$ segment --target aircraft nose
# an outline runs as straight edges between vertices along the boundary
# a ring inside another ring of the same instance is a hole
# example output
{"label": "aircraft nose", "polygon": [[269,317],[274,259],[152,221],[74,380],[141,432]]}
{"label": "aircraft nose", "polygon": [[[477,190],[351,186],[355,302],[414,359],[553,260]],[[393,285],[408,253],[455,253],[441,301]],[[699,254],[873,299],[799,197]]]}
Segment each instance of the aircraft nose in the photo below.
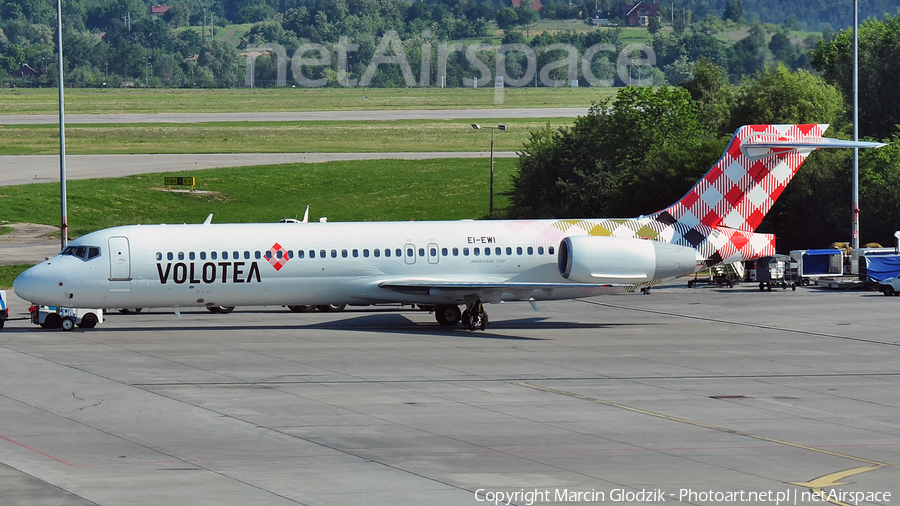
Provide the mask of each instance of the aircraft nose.
{"label": "aircraft nose", "polygon": [[34,282],[35,276],[33,270],[33,266],[21,274],[14,280],[13,289],[17,296],[27,301],[34,301]]}

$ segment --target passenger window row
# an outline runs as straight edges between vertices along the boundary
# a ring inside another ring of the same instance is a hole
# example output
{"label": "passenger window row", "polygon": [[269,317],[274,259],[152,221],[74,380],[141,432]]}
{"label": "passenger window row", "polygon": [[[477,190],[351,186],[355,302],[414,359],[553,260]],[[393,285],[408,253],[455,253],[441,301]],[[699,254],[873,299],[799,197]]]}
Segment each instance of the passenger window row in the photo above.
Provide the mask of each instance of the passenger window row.
{"label": "passenger window row", "polygon": [[[401,257],[405,254],[403,248],[365,249],[319,250],[291,250],[275,252],[275,258],[301,259],[308,258],[357,258],[361,256],[364,258]],[[165,252],[165,259],[169,261],[180,260],[230,260],[271,259],[274,254],[270,251],[261,252],[239,251],[206,252],[202,251],[197,254],[193,252]],[[470,248],[441,248],[441,255],[445,257],[450,256],[482,256],[502,256],[504,252],[508,256],[519,255],[545,255],[545,247],[541,246],[535,248],[531,246],[521,247],[508,247],[482,248],[478,247]],[[405,253],[406,257],[415,257],[416,251],[411,247],[407,247]],[[432,246],[427,253],[432,257],[437,257],[437,247]],[[426,248],[418,248],[418,257],[426,257]],[[156,261],[162,261],[164,257],[163,252],[156,252]],[[555,248],[551,245],[546,251],[550,255],[555,254]]]}

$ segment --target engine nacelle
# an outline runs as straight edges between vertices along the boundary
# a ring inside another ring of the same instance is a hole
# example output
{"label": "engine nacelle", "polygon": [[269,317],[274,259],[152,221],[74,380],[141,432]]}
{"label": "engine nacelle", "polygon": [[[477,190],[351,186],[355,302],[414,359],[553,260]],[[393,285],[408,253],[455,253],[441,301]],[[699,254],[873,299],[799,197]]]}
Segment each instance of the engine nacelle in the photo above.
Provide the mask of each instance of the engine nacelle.
{"label": "engine nacelle", "polygon": [[698,260],[696,249],[652,240],[603,236],[573,236],[564,238],[559,246],[558,259],[559,271],[564,278],[581,283],[606,283],[613,284],[646,282],[656,279],[670,278],[695,272]]}

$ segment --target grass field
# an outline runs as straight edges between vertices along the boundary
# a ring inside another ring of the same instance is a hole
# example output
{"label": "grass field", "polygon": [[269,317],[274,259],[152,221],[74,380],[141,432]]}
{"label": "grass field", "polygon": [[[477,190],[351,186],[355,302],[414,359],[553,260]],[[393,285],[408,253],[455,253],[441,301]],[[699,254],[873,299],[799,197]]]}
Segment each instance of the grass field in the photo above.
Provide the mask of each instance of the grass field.
{"label": "grass field", "polygon": [[[65,110],[67,114],[160,113],[170,112],[191,113],[218,113],[241,112],[358,110],[502,108],[587,107],[596,102],[614,95],[619,88],[508,88],[504,92],[503,104],[494,104],[494,88],[400,88],[354,88],[182,89],[89,89],[67,88],[65,96]],[[55,89],[5,88],[0,90],[0,115],[37,114],[58,114],[58,94]]]}
{"label": "grass field", "polygon": [[22,264],[15,264],[13,265],[0,265],[0,289],[10,289],[16,277],[32,265]]}
{"label": "grass field", "polygon": [[[326,122],[302,122],[162,124],[72,124],[66,126],[66,150],[68,154],[233,153],[306,152],[392,152],[415,151],[487,151],[490,146],[490,133],[485,130],[474,130],[468,120],[447,120],[435,121],[404,120],[398,121]],[[0,155],[55,154],[59,152],[58,129],[57,125],[7,125],[0,130]],[[509,130],[495,133],[495,150],[519,150],[531,132],[549,124],[554,127],[573,124],[569,117],[520,120],[478,120],[484,125],[503,123]]]}
{"label": "grass field", "polygon": [[[163,191],[160,183],[165,174],[136,175],[122,178],[68,181],[68,219],[72,238],[99,229],[125,224],[200,223],[212,212],[215,222],[275,222],[283,218],[302,218],[305,207],[309,203],[311,220],[326,215],[330,221],[439,220],[485,217],[488,213],[489,191],[489,162],[484,159],[441,159],[419,161],[383,160],[279,165],[205,170],[196,173],[198,184],[196,189],[210,193],[179,193]],[[26,222],[59,225],[59,185],[50,183],[0,187],[0,215],[6,223]],[[495,159],[495,209],[503,209],[509,200],[502,194],[510,189],[516,159]]]}

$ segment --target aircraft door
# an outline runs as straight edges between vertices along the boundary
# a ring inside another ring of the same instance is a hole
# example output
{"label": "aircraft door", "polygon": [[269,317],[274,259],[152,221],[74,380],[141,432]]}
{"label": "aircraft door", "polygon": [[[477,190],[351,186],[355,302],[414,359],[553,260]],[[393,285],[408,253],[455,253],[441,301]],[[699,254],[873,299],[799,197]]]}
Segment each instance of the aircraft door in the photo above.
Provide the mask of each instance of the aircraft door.
{"label": "aircraft door", "polygon": [[110,269],[110,280],[131,280],[130,253],[129,241],[127,237],[118,236],[108,238]]}
{"label": "aircraft door", "polygon": [[437,244],[431,243],[427,247],[427,256],[429,264],[437,264],[439,261],[439,249]]}
{"label": "aircraft door", "polygon": [[415,264],[416,260],[416,247],[412,244],[406,244],[404,248],[404,257],[405,263],[410,265]]}

